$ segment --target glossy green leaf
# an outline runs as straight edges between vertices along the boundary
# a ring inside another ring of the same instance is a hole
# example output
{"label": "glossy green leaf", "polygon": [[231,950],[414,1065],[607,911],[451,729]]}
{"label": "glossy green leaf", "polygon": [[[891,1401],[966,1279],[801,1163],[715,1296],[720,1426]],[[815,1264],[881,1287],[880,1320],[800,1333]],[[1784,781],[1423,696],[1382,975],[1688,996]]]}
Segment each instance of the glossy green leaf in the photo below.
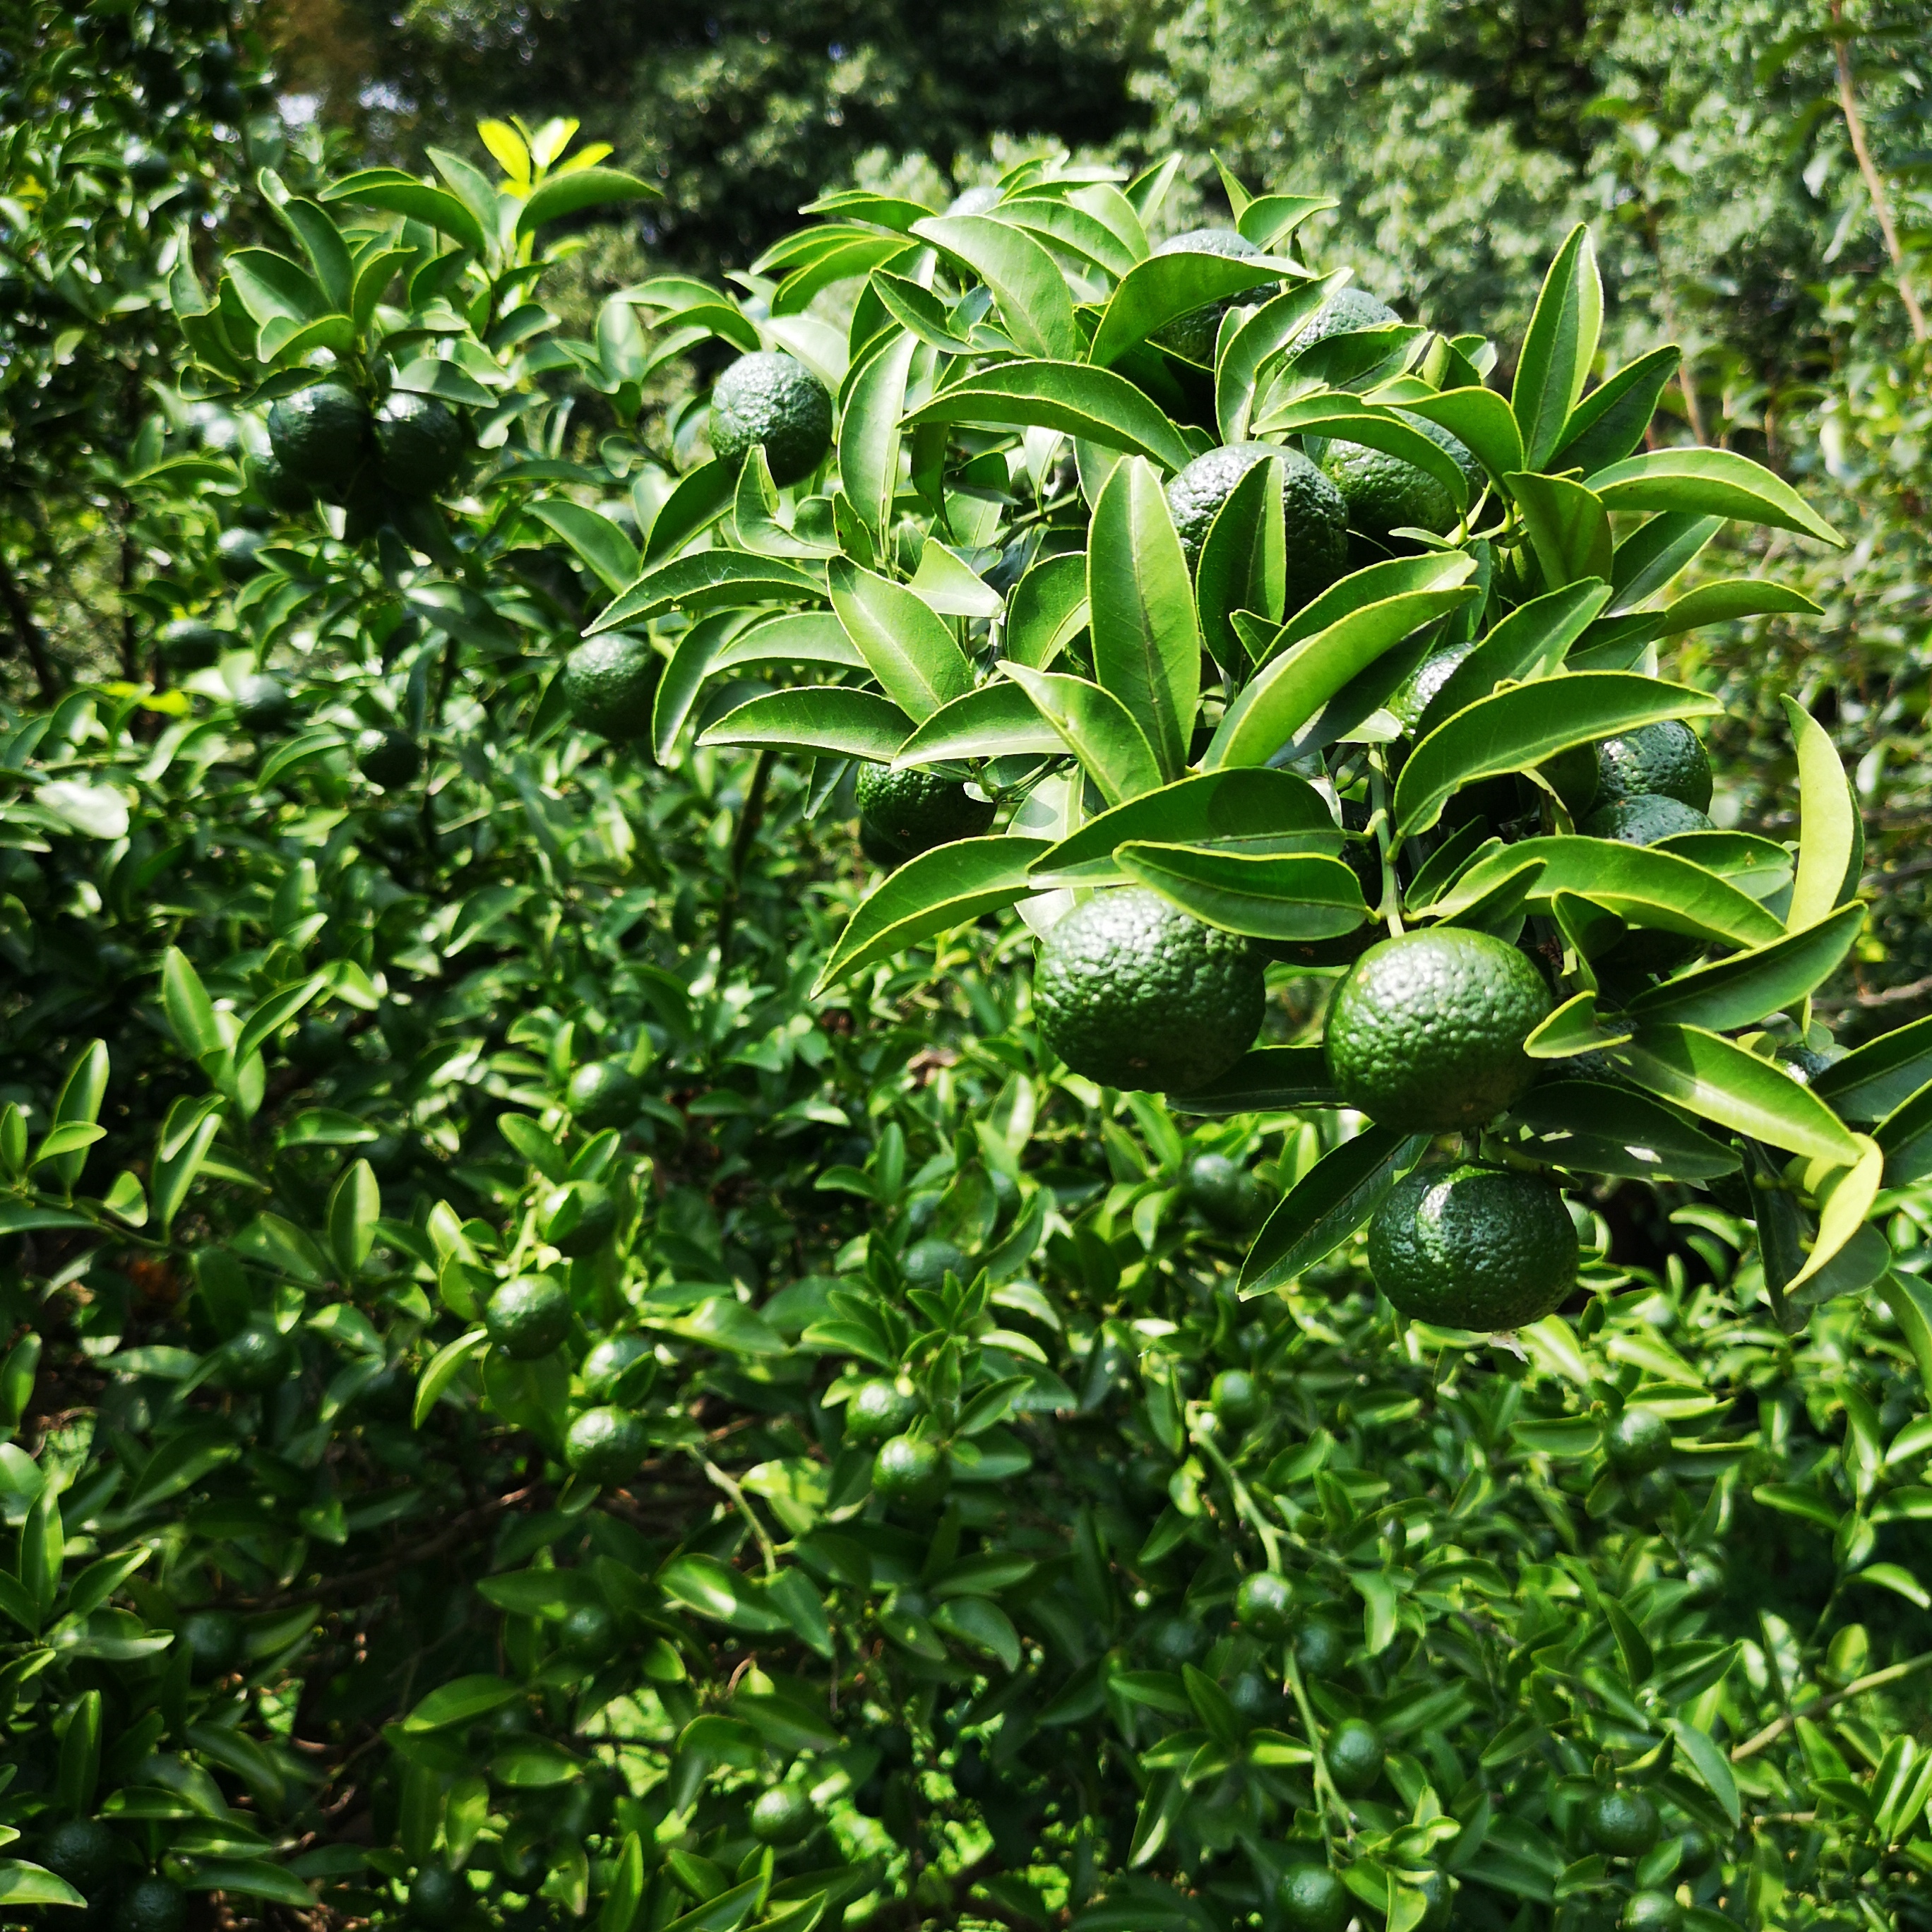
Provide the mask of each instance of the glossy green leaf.
{"label": "glossy green leaf", "polygon": [[1520,431],[1508,403],[1496,392],[1478,386],[1459,388],[1414,398],[1402,405],[1408,412],[1426,418],[1448,429],[1467,446],[1494,478],[1502,481],[1525,468],[1525,458]]}
{"label": "glossy green leaf", "polygon": [[911,717],[877,693],[832,686],[778,692],[756,698],[728,712],[699,734],[699,744],[758,746],[804,755],[826,754],[890,763],[913,728]]}
{"label": "glossy green leaf", "polygon": [[1510,401],[1531,469],[1540,471],[1564,436],[1568,421],[1580,399],[1596,352],[1603,312],[1603,289],[1588,231],[1580,223],[1568,236],[1546,273],[1517,363]]}
{"label": "glossy green leaf", "polygon": [[1583,1173],[1616,1174],[1637,1179],[1701,1182],[1736,1172],[1739,1162],[1734,1148],[1701,1130],[1672,1106],[1628,1087],[1585,1078],[1558,1078],[1540,1084],[1510,1109],[1510,1121],[1530,1130],[1530,1139],[1517,1145],[1530,1156]]}
{"label": "glossy green leaf", "polygon": [[1587,580],[1544,595],[1520,605],[1496,623],[1450,674],[1421,714],[1412,735],[1419,740],[1504,680],[1522,682],[1550,676],[1559,668],[1570,649],[1600,611],[1611,593],[1609,584]]}
{"label": "glossy green leaf", "polygon": [[1461,466],[1448,452],[1394,411],[1376,408],[1348,394],[1332,392],[1269,406],[1260,414],[1253,429],[1259,435],[1286,433],[1351,442],[1400,458],[1426,471],[1442,485],[1460,512],[1467,508],[1469,500],[1468,482]]}
{"label": "glossy green leaf", "polygon": [[1610,519],[1601,502],[1591,490],[1571,479],[1518,472],[1504,479],[1514,497],[1546,584],[1553,590],[1586,579],[1610,579],[1613,550]]}
{"label": "glossy green leaf", "polygon": [[469,1360],[489,1347],[488,1331],[480,1328],[469,1330],[440,1349],[423,1371],[415,1394],[412,1419],[413,1428],[420,1430],[438,1400]]}
{"label": "glossy green leaf", "polygon": [[762,556],[820,559],[836,554],[836,544],[800,533],[782,517],[780,495],[772,479],[764,448],[761,446],[753,448],[741,466],[733,502],[733,522],[740,546]]}
{"label": "glossy green leaf", "polygon": [[1038,712],[1082,766],[1110,806],[1159,788],[1162,782],[1162,770],[1138,723],[1118,698],[1098,685],[1064,674],[1036,671],[1004,661],[999,669],[1026,692]]}
{"label": "glossy green leaf", "polygon": [[1664,390],[1679,367],[1682,352],[1673,344],[1652,350],[1611,374],[1575,405],[1563,428],[1562,444],[1550,456],[1546,466],[1552,474],[1579,469],[1587,475],[1626,458],[1642,445]]}
{"label": "glossy green leaf", "polygon": [[1155,890],[1206,923],[1258,938],[1287,942],[1304,942],[1337,937],[1359,928],[1369,915],[1354,871],[1338,859],[1313,854],[1250,854],[1184,845],[1136,843],[1120,847],[1115,861],[1130,878]]}
{"label": "glossy green leaf", "polygon": [[1784,705],[1798,753],[1801,838],[1787,926],[1794,931],[1816,922],[1857,891],[1864,859],[1864,836],[1858,803],[1828,734],[1792,698],[1786,695]]}
{"label": "glossy green leaf", "polygon": [[652,740],[655,755],[660,764],[670,761],[677,740],[717,659],[741,620],[736,613],[717,614],[691,626],[678,640],[670,660],[662,673],[654,698]]}
{"label": "glossy green leaf", "polygon": [[1124,352],[1178,317],[1204,305],[1218,303],[1280,283],[1285,266],[1261,257],[1181,251],[1155,254],[1134,266],[1124,277],[1108,302],[1088,351],[1088,360],[1098,367],[1112,366]]}
{"label": "glossy green leaf", "polygon": [[1862,1121],[1877,1120],[1902,1105],[1932,1081],[1932,1016],[1864,1042],[1812,1078],[1812,1090],[1845,1119]]}
{"label": "glossy green leaf", "polygon": [[1768,945],[1702,967],[1646,990],[1629,1004],[1630,1018],[1643,1023],[1660,1021],[1724,1032],[1750,1026],[1804,999],[1838,968],[1864,924],[1863,908],[1850,904]]}
{"label": "glossy green leaf", "polygon": [[948,625],[909,589],[866,570],[843,557],[834,560],[829,571],[831,600],[839,622],[890,698],[915,722],[922,722],[940,707],[974,688],[973,668]]}
{"label": "glossy green leaf", "polygon": [[478,256],[488,253],[488,238],[477,214],[454,194],[396,169],[375,168],[356,172],[322,190],[320,198],[324,203],[347,200],[405,216],[440,231]]}
{"label": "glossy green leaf", "polygon": [[533,502],[529,507],[532,514],[563,538],[572,551],[610,590],[621,590],[637,578],[640,560],[636,549],[620,526],[592,509],[562,498]]}
{"label": "glossy green leaf", "polygon": [[908,426],[947,423],[1054,428],[1108,450],[1144,455],[1172,472],[1190,461],[1193,452],[1173,422],[1144,392],[1114,372],[1073,362],[1018,361],[979,371],[942,391],[908,414]]}
{"label": "glossy green leaf", "polygon": [[554,175],[535,188],[518,214],[515,227],[519,236],[529,236],[549,223],[592,208],[662,199],[662,191],[656,184],[619,170],[595,165]]}
{"label": "glossy green leaf", "polygon": [[722,462],[712,460],[686,474],[659,508],[645,542],[645,562],[648,567],[662,563],[724,514],[733,505],[736,484],[736,472]]}
{"label": "glossy green leaf", "polygon": [[1025,572],[1012,592],[1003,640],[1004,656],[1030,668],[1046,670],[1088,624],[1087,569],[1084,555],[1075,554],[1044,558]]}
{"label": "glossy green leaf", "polygon": [[1044,722],[1032,699],[1016,684],[1000,681],[968,692],[932,713],[899,747],[892,762],[902,767],[956,760],[1027,755],[1059,755],[1066,748],[1060,735]]}
{"label": "glossy green leaf", "polygon": [[938,217],[916,223],[911,232],[971,270],[992,292],[1006,328],[1016,346],[1029,356],[1056,361],[1072,361],[1080,355],[1081,340],[1066,280],[1046,248],[1012,225],[981,216]]}
{"label": "glossy green leaf", "polygon": [[988,619],[998,618],[1004,614],[1004,598],[952,549],[928,535],[922,547],[919,564],[907,587],[939,615]]}
{"label": "glossy green leaf", "polygon": [[1429,1146],[1428,1136],[1402,1134],[1372,1126],[1324,1156],[1283,1198],[1258,1234],[1241,1270],[1239,1289],[1244,1298],[1286,1288],[1300,1274],[1337,1249],[1367,1222],[1402,1176],[1414,1166]]}
{"label": "glossy green leaf", "polygon": [[1844,542],[1792,488],[1770,471],[1736,452],[1702,446],[1672,446],[1633,456],[1593,473],[1585,480],[1607,509],[1618,512],[1648,510],[1718,517],[1789,530],[1841,548]]}
{"label": "glossy green leaf", "polygon": [[911,334],[894,332],[877,346],[849,380],[839,422],[837,444],[841,486],[874,538],[881,541],[890,524],[893,499],[898,488],[902,416],[907,386],[920,341]]}
{"label": "glossy green leaf", "polygon": [[1613,1057],[1642,1088],[1723,1126],[1788,1151],[1847,1166],[1860,1159],[1859,1142],[1820,1100],[1779,1067],[1715,1034],[1694,1028],[1658,1024],[1641,1026],[1634,1040],[1614,1050]]}
{"label": "glossy green leaf", "polygon": [[1279,623],[1286,601],[1286,547],[1280,464],[1271,460],[1256,464],[1244,475],[1216,514],[1197,561],[1195,589],[1204,644],[1216,664],[1228,670],[1244,667],[1247,654],[1232,622],[1234,612],[1245,610]]}
{"label": "glossy green leaf", "polygon": [[1216,375],[1216,411],[1222,442],[1229,446],[1246,440],[1259,383],[1268,365],[1282,352],[1328,297],[1348,280],[1345,271],[1308,283],[1297,284],[1246,314],[1220,352]]}
{"label": "glossy green leaf", "polygon": [[824,598],[826,591],[823,575],[779,559],[758,557],[742,551],[712,550],[682,556],[649,568],[631,587],[616,598],[585,630],[586,636],[642,623],[674,608],[690,614],[721,607]]}
{"label": "glossy green leaf", "polygon": [[1330,1082],[1323,1050],[1319,1047],[1264,1047],[1251,1050],[1231,1070],[1210,1083],[1166,1097],[1168,1106],[1174,1110],[1197,1114],[1223,1115],[1339,1106],[1340,1101]]}

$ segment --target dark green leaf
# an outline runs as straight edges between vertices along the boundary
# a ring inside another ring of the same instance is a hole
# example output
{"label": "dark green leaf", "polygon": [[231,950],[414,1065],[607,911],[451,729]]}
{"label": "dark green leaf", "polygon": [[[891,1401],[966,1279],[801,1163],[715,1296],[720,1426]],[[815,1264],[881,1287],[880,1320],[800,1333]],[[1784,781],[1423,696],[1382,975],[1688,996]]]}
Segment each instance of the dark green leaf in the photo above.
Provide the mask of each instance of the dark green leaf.
{"label": "dark green leaf", "polygon": [[1588,230],[1580,224],[1570,232],[1546,274],[1520,356],[1510,400],[1531,469],[1541,470],[1564,436],[1596,352],[1603,307],[1601,283]]}
{"label": "dark green leaf", "polygon": [[1372,1126],[1326,1154],[1292,1187],[1264,1225],[1243,1267],[1239,1288],[1244,1297],[1286,1288],[1301,1274],[1338,1248],[1368,1221],[1397,1181],[1426,1151],[1428,1136],[1407,1136]]}
{"label": "dark green leaf", "polygon": [[1139,389],[1113,372],[1072,362],[1022,361],[997,365],[946,388],[908,414],[906,424],[958,423],[1052,428],[1106,449],[1144,455],[1172,472],[1190,461],[1193,452],[1170,418]]}
{"label": "dark green leaf", "polygon": [[1158,788],[1163,782],[1162,771],[1138,723],[1118,698],[1100,686],[1071,675],[1034,670],[1004,661],[999,668],[1025,692],[1042,718],[1058,735],[1066,749],[1077,758],[1110,806]]}
{"label": "dark green leaf", "polygon": [[823,686],[772,693],[754,698],[730,711],[700,734],[700,745],[753,746],[807,755],[829,754],[890,764],[914,728],[911,718],[885,698],[873,692]]}
{"label": "dark green leaf", "polygon": [[1641,1027],[1635,1040],[1613,1050],[1613,1057],[1644,1089],[1728,1129],[1788,1151],[1848,1166],[1859,1159],[1859,1143],[1824,1104],[1778,1066],[1713,1033],[1693,1028],[1658,1024]]}
{"label": "dark green leaf", "polygon": [[1318,854],[1252,854],[1183,845],[1134,843],[1122,846],[1114,856],[1121,869],[1208,924],[1258,938],[1288,942],[1306,942],[1340,936],[1357,928],[1368,916],[1357,874],[1342,860]]}

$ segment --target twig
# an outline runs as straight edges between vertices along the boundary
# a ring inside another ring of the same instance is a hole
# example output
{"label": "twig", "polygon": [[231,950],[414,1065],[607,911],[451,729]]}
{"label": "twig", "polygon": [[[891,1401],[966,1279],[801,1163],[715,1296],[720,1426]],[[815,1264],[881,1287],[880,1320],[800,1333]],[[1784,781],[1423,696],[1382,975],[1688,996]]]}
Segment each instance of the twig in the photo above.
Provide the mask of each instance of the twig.
{"label": "twig", "polygon": [[1906,308],[1915,341],[1923,344],[1928,338],[1925,316],[1906,278],[1905,260],[1882,176],[1869,148],[1856,94],[1850,45],[1843,36],[1842,0],[1830,0],[1839,103],[1858,167],[1872,202],[1877,222],[1894,272],[1900,296]]}
{"label": "twig", "polygon": [[29,604],[3,551],[0,551],[0,600],[4,602],[18,644],[32,664],[43,701],[51,702],[58,694],[60,681],[47,652],[44,635],[33,616]]}
{"label": "twig", "polygon": [[1814,1000],[1815,1010],[1835,1012],[1856,1008],[1863,1009],[1906,1002],[1932,994],[1932,974],[1909,982],[1870,992],[1862,989],[1842,999]]}
{"label": "twig", "polygon": [[1840,1690],[1812,1701],[1800,1711],[1785,1714],[1730,1753],[1730,1762],[1740,1762],[1769,1746],[1802,1719],[1809,1719],[1849,1700],[1910,1676],[1932,1664],[1932,1652],[1856,1680]]}

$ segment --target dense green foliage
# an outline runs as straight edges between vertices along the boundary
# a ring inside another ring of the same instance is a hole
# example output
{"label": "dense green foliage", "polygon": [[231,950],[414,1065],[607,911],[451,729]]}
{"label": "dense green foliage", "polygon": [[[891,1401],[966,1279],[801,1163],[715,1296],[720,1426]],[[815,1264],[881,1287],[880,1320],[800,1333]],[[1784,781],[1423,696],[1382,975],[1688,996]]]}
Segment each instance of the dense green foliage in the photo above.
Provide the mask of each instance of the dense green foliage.
{"label": "dense green foliage", "polygon": [[[1117,14],[892,16],[822,68],[826,23],[727,11],[712,40],[658,50],[655,19],[412,11],[389,74],[434,104],[556,100],[620,141],[440,129],[433,177],[326,164],[250,97],[259,46],[195,7],[11,10],[4,530],[17,599],[0,710],[0,1921],[195,1926],[348,1922],[602,1931],[1070,1924],[1081,1932],[1932,1924],[1926,1050],[1915,1033],[1834,1072],[1806,999],[1852,946],[1896,976],[1928,943],[1900,898],[1859,934],[1858,821],[1835,760],[1784,680],[1854,753],[1872,843],[1910,838],[1919,770],[1922,352],[1852,238],[1838,281],[1732,372],[1766,304],[1707,264],[1666,448],[1723,437],[1802,482],[1722,472],[1784,518],[1642,564],[1654,504],[1628,488],[1598,525],[1562,452],[1572,440],[1561,350],[1524,350],[1535,290],[1619,124],[1581,113],[1613,72],[1679,100],[1712,150],[1663,232],[1715,250],[1699,196],[1742,179],[1817,98],[1816,44],[1771,130],[1690,113],[1744,86],[1753,16],[1219,10],[1210,61],[1191,15],[1165,28],[1160,122],[1192,116],[1273,190],[1246,225],[1324,268],[1350,260],[1404,320],[1314,346],[1292,274],[1172,255],[1157,302],[1108,299],[1168,234],[1228,192],[1203,151],[1172,178],[1022,170],[998,219],[915,245],[927,209],[860,202],[774,248],[736,292],[662,274],[582,307],[570,230],[646,218],[688,266],[776,242],[859,148],[922,149],[949,172],[995,132],[1118,136],[1139,44]],[[1544,1042],[1582,1077],[1546,1082],[1480,1143],[1519,1192],[1566,1188],[1581,1272],[1560,1310],[1514,1336],[1429,1325],[1392,1306],[1369,1271],[1376,1198],[1413,1211],[1424,1146],[1379,1126],[1345,1133],[1321,1012],[1378,914],[1541,944],[1569,1030]],[[1060,892],[1137,878],[1274,952],[1259,1047],[1217,1092],[1118,1091],[1065,1064],[1031,986]],[[1223,819],[1144,818],[1029,898],[1026,868],[1116,798],[1156,806],[1316,606],[1356,655],[1290,727],[1296,776],[1241,753]],[[1592,790],[1696,790],[1697,774],[1572,754],[1660,716],[1700,720],[1716,752],[1721,834],[1621,854],[1528,904],[1483,833],[1568,838]],[[1408,460],[1449,505],[1438,550],[1358,514],[1306,582],[1274,493],[1324,473],[1276,440],[1181,548],[1164,477],[1250,434]],[[782,351],[837,404],[830,455],[794,488],[758,452],[711,460],[707,386],[743,352]],[[1478,776],[1453,743],[1419,805],[1429,733],[1492,692],[1477,662],[1558,694]],[[990,366],[1043,359],[1116,380],[1078,397],[1078,442],[986,397],[926,408]],[[1594,224],[1611,278],[1596,381],[1639,358],[1658,322],[1617,218]],[[1662,1104],[1641,1052],[1618,1064],[1616,1022],[1742,1035]],[[1860,41],[1894,153],[1916,83],[1892,34]],[[1742,972],[1653,984],[1700,947],[1744,946]],[[1764,221],[1796,288],[1831,243]],[[1633,614],[1592,602],[1593,566],[1643,573]],[[820,83],[878,104],[862,141],[829,119]],[[1270,352],[1213,385],[1271,297]],[[174,157],[166,182],[109,157],[139,140]],[[1445,390],[1477,454],[1422,430]],[[1130,582],[1158,676],[1121,650]],[[1579,668],[1624,680],[1580,725]],[[1601,485],[1610,452],[1579,436],[1575,471]]]}

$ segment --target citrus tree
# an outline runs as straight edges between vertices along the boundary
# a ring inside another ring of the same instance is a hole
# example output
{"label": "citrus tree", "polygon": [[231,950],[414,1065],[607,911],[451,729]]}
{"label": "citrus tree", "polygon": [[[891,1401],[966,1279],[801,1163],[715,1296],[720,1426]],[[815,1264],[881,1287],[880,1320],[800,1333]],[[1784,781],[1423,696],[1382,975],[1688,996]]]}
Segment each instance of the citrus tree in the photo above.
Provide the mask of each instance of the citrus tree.
{"label": "citrus tree", "polygon": [[[1430,335],[1292,254],[1306,198],[1233,195],[1240,226],[1150,244],[1173,164],[1132,184],[1036,164],[956,209],[844,196],[728,294],[681,278],[619,292],[579,342],[542,300],[568,218],[649,192],[557,124],[482,130],[500,167],[262,180],[280,237],[171,284],[192,364],[142,431],[144,676],[5,716],[2,1444],[0,1913],[151,1928],[234,1917],[708,1932],[862,1923],[1198,1928],[1916,1924],[1928,1918],[1922,1472],[1931,1448],[1916,1029],[1838,1056],[1806,1008],[1856,929],[1857,814],[1815,728],[1792,716],[1805,795],[1797,850],[1705,820],[1704,696],[1655,675],[1660,643],[1792,595],[1756,581],[1671,594],[1724,517],[1831,535],[1778,478],[1722,452],[1639,451],[1668,356],[1589,384],[1598,297],[1586,238],[1564,244],[1505,398],[1482,341]],[[230,456],[187,446],[190,410],[224,419]]]}

